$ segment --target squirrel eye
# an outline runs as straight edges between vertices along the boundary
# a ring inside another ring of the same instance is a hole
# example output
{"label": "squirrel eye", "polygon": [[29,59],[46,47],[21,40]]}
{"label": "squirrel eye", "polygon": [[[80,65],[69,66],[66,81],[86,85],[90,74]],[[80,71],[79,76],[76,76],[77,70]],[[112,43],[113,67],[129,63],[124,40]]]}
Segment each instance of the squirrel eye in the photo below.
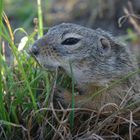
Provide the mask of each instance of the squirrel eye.
{"label": "squirrel eye", "polygon": [[65,45],[73,45],[77,44],[80,40],[81,39],[75,38],[68,38],[66,39],[60,44]]}

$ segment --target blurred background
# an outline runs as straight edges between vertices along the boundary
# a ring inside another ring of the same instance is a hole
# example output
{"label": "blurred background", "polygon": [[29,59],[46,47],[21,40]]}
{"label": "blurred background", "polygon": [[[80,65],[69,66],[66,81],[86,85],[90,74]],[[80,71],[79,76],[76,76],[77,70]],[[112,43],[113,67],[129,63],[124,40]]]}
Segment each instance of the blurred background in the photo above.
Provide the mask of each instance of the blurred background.
{"label": "blurred background", "polygon": [[[140,0],[133,0],[129,1],[131,4],[132,8],[131,10],[127,0],[42,0],[42,4],[43,18],[44,27],[49,27],[62,22],[71,22],[83,25],[92,28],[96,28],[100,27],[101,28],[109,31],[116,34],[119,33],[125,33],[129,27],[133,29],[133,27],[129,21],[128,17],[120,28],[118,22],[118,19],[127,14],[124,11],[125,8],[129,8],[131,13],[133,8],[134,13],[132,13],[136,15],[140,14]],[[29,31],[34,27],[33,20],[37,15],[37,1],[33,0],[17,0],[5,0],[4,3],[4,9],[14,29],[19,27],[23,27],[24,29]]]}
{"label": "blurred background", "polygon": [[[139,50],[140,43],[139,39],[140,29],[140,0],[42,0],[41,3],[42,8],[43,22],[44,32],[48,32],[47,31],[46,29],[54,25],[64,22],[70,22],[86,26],[86,27],[95,28],[101,28],[108,31],[114,35],[119,36],[121,40],[126,41],[133,45],[134,51],[135,49],[138,57],[140,48]],[[4,8],[5,12],[9,19],[13,30],[17,28],[22,27],[29,35],[33,32],[36,27],[37,21],[33,19],[38,18],[37,0],[5,0],[4,3]],[[18,38],[20,37],[18,34]]]}

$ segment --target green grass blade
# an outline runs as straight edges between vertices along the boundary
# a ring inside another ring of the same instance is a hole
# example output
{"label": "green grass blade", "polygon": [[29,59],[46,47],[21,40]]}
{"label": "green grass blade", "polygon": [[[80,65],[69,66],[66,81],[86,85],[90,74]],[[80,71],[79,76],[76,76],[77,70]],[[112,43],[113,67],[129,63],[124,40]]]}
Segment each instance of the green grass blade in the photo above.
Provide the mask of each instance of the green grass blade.
{"label": "green grass blade", "polygon": [[4,92],[3,89],[3,84],[2,75],[3,77],[2,70],[2,56],[0,52],[0,117],[4,119],[5,121],[6,119],[6,111],[4,106],[3,97]]}
{"label": "green grass blade", "polygon": [[[3,88],[2,73],[2,60],[3,62],[2,57],[2,53],[1,55],[2,49],[2,42],[1,42],[0,43],[0,117],[3,118],[5,120],[6,120],[5,109],[3,103]],[[2,30],[2,18],[3,4],[3,0],[0,0],[0,30]],[[1,41],[1,36],[0,34],[0,41]]]}
{"label": "green grass blade", "polygon": [[37,0],[38,9],[38,13],[39,25],[39,38],[43,36],[43,20],[42,13],[41,4],[41,0]]}
{"label": "green grass blade", "polygon": [[72,130],[74,126],[74,109],[75,105],[74,94],[74,77],[72,68],[72,64],[70,62],[70,67],[72,79],[72,101],[71,106],[72,110],[70,114],[70,126]]}
{"label": "green grass blade", "polygon": [[2,18],[3,6],[3,0],[0,0],[0,28],[1,30],[2,22]]}

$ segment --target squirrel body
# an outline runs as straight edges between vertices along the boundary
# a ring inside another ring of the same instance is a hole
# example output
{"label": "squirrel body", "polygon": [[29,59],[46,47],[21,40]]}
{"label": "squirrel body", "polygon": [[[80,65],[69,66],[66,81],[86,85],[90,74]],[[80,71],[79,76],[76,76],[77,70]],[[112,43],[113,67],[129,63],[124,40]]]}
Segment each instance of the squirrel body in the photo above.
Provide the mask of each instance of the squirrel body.
{"label": "squirrel body", "polygon": [[[105,31],[98,29],[94,30],[78,25],[70,23],[63,23],[50,28],[49,31],[41,39],[37,40],[31,48],[30,51],[41,65],[49,69],[55,69],[59,67],[65,70],[67,74],[71,76],[70,64],[71,64],[74,78],[82,94],[75,96],[75,105],[89,108],[98,109],[104,105],[108,103],[113,103],[119,106],[124,106],[136,101],[140,96],[140,88],[139,86],[140,82],[138,74],[132,76],[127,78],[127,79],[111,88],[108,88],[113,82],[121,79],[134,71],[138,70],[138,66],[136,61],[128,47],[122,44],[114,37]],[[67,93],[61,93],[57,95],[62,96],[63,101],[68,105],[71,101],[71,95]],[[90,102],[88,100],[85,104],[84,101],[93,96]],[[95,96],[99,91],[99,95]]]}

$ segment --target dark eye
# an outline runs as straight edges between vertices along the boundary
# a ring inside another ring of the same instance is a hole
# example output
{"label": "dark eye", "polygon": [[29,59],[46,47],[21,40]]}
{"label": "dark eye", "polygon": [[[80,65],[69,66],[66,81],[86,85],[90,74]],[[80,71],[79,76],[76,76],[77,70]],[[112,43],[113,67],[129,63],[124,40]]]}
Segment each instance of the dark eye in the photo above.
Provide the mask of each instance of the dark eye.
{"label": "dark eye", "polygon": [[65,45],[73,45],[79,42],[81,40],[77,38],[68,38],[66,39],[60,44]]}

